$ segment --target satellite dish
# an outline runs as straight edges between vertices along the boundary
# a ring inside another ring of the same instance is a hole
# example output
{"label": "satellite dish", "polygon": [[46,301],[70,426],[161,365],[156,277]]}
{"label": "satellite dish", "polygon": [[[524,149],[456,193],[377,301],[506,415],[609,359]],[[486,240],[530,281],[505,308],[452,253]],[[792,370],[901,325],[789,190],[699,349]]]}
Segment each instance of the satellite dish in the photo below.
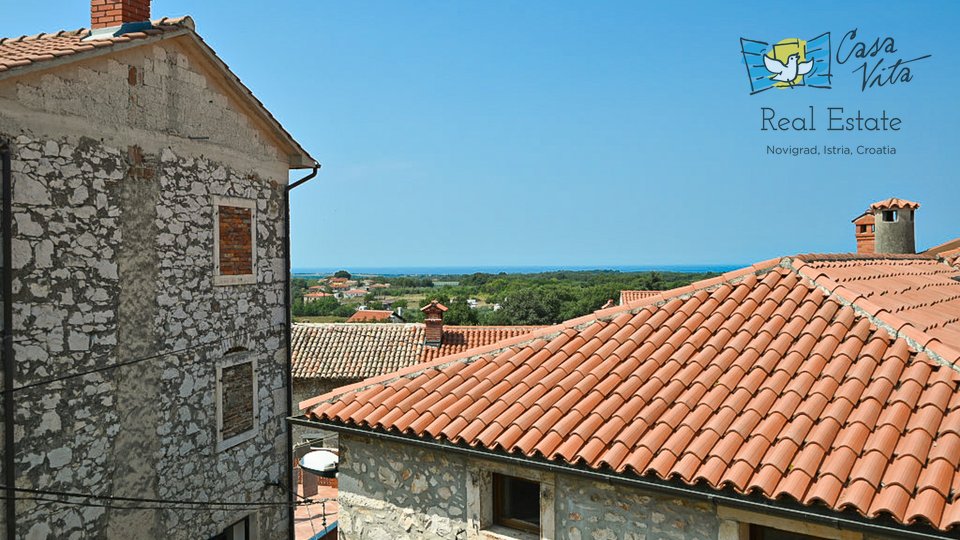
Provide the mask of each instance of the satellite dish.
{"label": "satellite dish", "polygon": [[300,467],[304,470],[309,472],[315,475],[327,478],[335,478],[337,471],[339,458],[337,453],[333,451],[324,449],[310,451],[302,457],[300,461]]}

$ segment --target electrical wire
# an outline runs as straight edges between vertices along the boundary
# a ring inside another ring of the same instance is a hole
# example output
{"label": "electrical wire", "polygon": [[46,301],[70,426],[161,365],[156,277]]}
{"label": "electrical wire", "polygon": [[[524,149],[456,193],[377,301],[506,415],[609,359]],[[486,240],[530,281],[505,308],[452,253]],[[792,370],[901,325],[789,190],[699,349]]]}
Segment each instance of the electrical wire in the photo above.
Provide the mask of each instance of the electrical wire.
{"label": "electrical wire", "polygon": [[[213,509],[240,508],[258,508],[302,506],[330,501],[333,498],[306,498],[302,501],[292,503],[284,501],[280,502],[266,501],[257,502],[207,501],[174,499],[126,497],[103,495],[97,495],[78,492],[24,488],[13,488],[15,492],[29,494],[22,497],[18,496],[12,498],[18,500],[34,500],[74,505],[112,508],[165,510],[170,509],[197,510],[206,507],[216,507]],[[146,503],[147,505],[134,506],[118,503]],[[83,501],[70,501],[63,498],[86,499]],[[0,490],[5,490],[7,486],[0,486]],[[11,498],[0,496],[0,499]]]}
{"label": "electrical wire", "polygon": [[[113,363],[85,370],[49,378],[14,387],[12,391],[15,392],[56,383],[71,379],[120,368],[166,357],[180,354],[194,350],[212,347],[220,344],[229,339],[282,327],[283,323],[274,325],[245,330],[221,337],[211,342],[186,347],[156,354]],[[199,362],[201,358],[185,362],[179,364]]]}

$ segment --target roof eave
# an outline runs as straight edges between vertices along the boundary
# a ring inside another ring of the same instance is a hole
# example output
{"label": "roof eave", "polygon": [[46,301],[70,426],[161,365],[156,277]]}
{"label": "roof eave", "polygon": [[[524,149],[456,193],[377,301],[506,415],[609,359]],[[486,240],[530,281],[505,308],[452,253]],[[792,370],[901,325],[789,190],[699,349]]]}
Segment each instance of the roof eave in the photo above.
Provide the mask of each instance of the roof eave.
{"label": "roof eave", "polygon": [[95,58],[138,47],[181,36],[191,32],[188,28],[177,30],[169,31],[123,43],[114,43],[108,46],[100,47],[41,62],[34,62],[29,65],[16,67],[0,72],[0,81],[16,78],[30,74],[56,69],[65,65],[89,59]]}
{"label": "roof eave", "polygon": [[216,66],[227,84],[234,87],[239,98],[247,102],[253,114],[257,115],[261,121],[271,128],[272,134],[278,141],[288,145],[284,150],[288,157],[289,169],[299,169],[314,168],[318,163],[293,137],[255,96],[251,90],[242,83],[239,78],[204,40],[198,33],[189,30],[182,34],[178,32],[178,36],[187,34],[204,54],[207,60]]}
{"label": "roof eave", "polygon": [[466,445],[461,445],[442,440],[428,439],[370,428],[355,426],[328,420],[311,420],[305,415],[287,417],[288,424],[327,429],[342,434],[354,435],[426,447],[436,450],[453,452],[476,458],[515,464],[543,469],[548,471],[587,477],[605,482],[621,484],[674,496],[694,498],[717,504],[765,513],[777,514],[783,517],[804,521],[813,521],[839,528],[867,531],[883,535],[922,540],[954,540],[958,537],[953,533],[938,530],[921,523],[903,525],[892,521],[888,524],[875,519],[865,517],[855,512],[838,512],[828,508],[808,506],[786,500],[773,501],[756,496],[739,494],[730,490],[720,490],[679,481],[620,474],[575,465],[565,462],[555,462],[536,457],[531,457]]}

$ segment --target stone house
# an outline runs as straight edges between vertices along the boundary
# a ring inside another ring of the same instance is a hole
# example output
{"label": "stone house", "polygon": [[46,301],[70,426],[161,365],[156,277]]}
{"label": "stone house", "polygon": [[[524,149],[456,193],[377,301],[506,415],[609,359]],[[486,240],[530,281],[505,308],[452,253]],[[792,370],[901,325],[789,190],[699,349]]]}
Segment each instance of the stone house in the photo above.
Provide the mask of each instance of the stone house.
{"label": "stone house", "polygon": [[[550,539],[870,540],[899,538],[956,539],[960,522],[960,271],[946,255],[876,252],[859,254],[805,255],[779,258],[484,347],[365,380],[299,404],[307,413],[294,422],[336,431],[340,434],[339,523],[341,538]],[[913,238],[884,239],[885,234],[907,235],[912,216],[909,227],[877,228],[876,245],[907,249]]]}
{"label": "stone house", "polygon": [[[444,326],[441,312],[430,305],[422,309],[439,314],[431,316],[423,323],[297,323],[292,325],[291,351],[294,404],[298,403],[346,385],[401,369],[525,334],[538,327],[526,326]],[[317,434],[317,430],[295,429],[300,434],[294,439],[311,438]]]}
{"label": "stone house", "polygon": [[4,423],[13,430],[2,446],[7,501],[3,521],[8,538],[279,538],[291,531],[289,411],[286,202],[288,171],[316,164],[197,34],[191,18],[149,20],[150,0],[92,0],[92,28],[0,40],[0,142],[10,162],[3,175],[12,180],[11,251],[4,270],[10,287],[3,300],[13,310],[3,327],[12,347],[4,351],[8,397]]}

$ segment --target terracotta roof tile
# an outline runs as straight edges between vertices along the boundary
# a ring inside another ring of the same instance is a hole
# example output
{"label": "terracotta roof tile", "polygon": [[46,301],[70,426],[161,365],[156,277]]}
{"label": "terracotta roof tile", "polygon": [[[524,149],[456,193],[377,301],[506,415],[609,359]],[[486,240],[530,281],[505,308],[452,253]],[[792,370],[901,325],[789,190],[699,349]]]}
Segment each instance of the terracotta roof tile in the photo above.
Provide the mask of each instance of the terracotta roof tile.
{"label": "terracotta roof tile", "polygon": [[[960,373],[942,364],[955,362],[960,343],[947,330],[955,329],[960,312],[960,272],[927,256],[832,256],[808,255],[772,261],[726,279],[660,294],[656,299],[609,310],[507,341],[507,345],[450,356],[401,373],[382,376],[317,398],[308,415],[316,420],[365,426],[369,421],[357,407],[346,409],[370,388],[405,388],[426,375],[438,396],[422,389],[402,402],[372,402],[397,411],[381,419],[383,429],[596,468],[608,467],[622,474],[705,483],[712,487],[824,505],[839,512],[849,507],[868,517],[889,517],[905,525],[918,521],[944,531],[960,521],[960,509],[951,497],[960,487]],[[441,391],[457,397],[457,412],[445,416]],[[433,403],[427,412],[419,412],[418,403]]]}
{"label": "terracotta roof tile", "polygon": [[393,312],[381,310],[365,310],[356,312],[347,323],[293,324],[291,338],[293,378],[360,379],[381,375],[448,355],[462,352],[526,334],[538,327],[524,326],[501,326],[475,327],[446,326],[443,331],[443,344],[439,347],[425,346],[424,324],[366,323],[354,324],[366,320],[381,320],[389,317]]}
{"label": "terracotta roof tile", "polygon": [[375,321],[387,321],[393,316],[393,312],[389,310],[361,310],[356,312],[347,319],[346,323],[372,322]]}
{"label": "terracotta roof tile", "polygon": [[918,209],[921,205],[918,203],[903,199],[895,198],[890,198],[876,202],[870,205],[870,210],[899,209]]}
{"label": "terracotta roof tile", "polygon": [[660,295],[662,291],[640,290],[622,290],[620,294],[620,303],[621,305],[647,299],[656,297]]}

